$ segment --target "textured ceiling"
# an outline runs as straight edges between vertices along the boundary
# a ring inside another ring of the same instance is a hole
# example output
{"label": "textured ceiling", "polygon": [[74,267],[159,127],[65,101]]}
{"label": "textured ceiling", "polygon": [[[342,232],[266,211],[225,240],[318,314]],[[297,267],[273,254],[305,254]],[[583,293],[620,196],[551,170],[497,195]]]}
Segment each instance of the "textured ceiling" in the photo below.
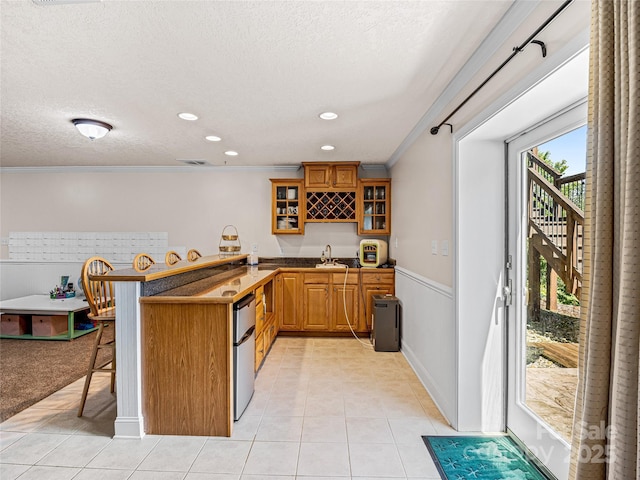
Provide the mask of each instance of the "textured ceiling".
{"label": "textured ceiling", "polygon": [[[44,5],[28,1],[1,1],[1,90],[1,166],[180,166],[178,159],[203,160],[215,165],[270,166],[322,160],[385,163],[510,6],[512,1],[308,1],[113,1]],[[79,117],[95,118],[115,126],[105,138],[91,142],[80,135],[70,121]],[[341,117],[329,123],[318,118],[319,112],[336,111]],[[186,111],[200,116],[197,122],[181,121],[176,114]],[[205,142],[204,135],[220,135],[222,142]],[[337,146],[331,153],[319,150],[324,143]],[[238,157],[226,157],[224,150],[238,150]]]}

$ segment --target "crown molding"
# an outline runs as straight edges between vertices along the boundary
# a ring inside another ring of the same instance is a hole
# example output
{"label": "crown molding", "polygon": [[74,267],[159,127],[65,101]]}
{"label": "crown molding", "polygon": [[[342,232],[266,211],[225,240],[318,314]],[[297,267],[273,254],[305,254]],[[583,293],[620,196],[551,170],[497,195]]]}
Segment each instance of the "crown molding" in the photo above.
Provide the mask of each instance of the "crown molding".
{"label": "crown molding", "polygon": [[386,168],[391,168],[418,138],[435,123],[444,110],[448,106],[470,81],[486,64],[504,44],[522,23],[540,5],[540,0],[516,0],[489,34],[482,42],[470,58],[457,73],[449,84],[427,111],[388,160]]}
{"label": "crown molding", "polygon": [[203,166],[91,166],[45,166],[23,167],[0,167],[0,174],[14,174],[18,173],[22,174],[37,173],[193,173],[200,174],[208,172],[263,171],[296,171],[301,167],[297,165],[261,166],[219,166],[205,165]]}

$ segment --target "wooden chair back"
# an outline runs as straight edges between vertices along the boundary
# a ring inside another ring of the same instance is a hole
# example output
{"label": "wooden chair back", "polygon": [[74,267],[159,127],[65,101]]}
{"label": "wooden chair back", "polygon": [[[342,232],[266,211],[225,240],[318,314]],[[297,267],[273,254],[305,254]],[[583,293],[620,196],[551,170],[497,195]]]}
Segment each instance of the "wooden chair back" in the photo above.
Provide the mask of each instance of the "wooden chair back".
{"label": "wooden chair back", "polygon": [[191,262],[193,262],[197,260],[198,258],[202,257],[201,253],[198,250],[194,249],[190,249],[187,254],[187,260]]}
{"label": "wooden chair back", "polygon": [[90,257],[83,265],[81,273],[82,286],[90,308],[89,318],[108,320],[115,320],[115,292],[113,282],[106,280],[91,280],[89,276],[102,275],[114,270],[113,266],[106,260],[100,257]]}
{"label": "wooden chair back", "polygon": [[140,253],[136,255],[133,261],[133,267],[136,271],[141,272],[148,270],[155,262],[153,258],[149,255],[145,253]]}
{"label": "wooden chair back", "polygon": [[178,253],[174,251],[170,251],[166,253],[165,258],[165,263],[169,266],[175,265],[177,263],[182,260]]}

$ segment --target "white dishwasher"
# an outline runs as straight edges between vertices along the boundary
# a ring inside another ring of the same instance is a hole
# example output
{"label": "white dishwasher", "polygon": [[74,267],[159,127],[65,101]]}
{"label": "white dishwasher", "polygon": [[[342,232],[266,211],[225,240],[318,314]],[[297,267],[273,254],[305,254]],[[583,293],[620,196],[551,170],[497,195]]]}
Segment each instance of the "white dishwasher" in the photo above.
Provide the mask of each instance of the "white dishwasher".
{"label": "white dishwasher", "polygon": [[235,303],[233,307],[233,360],[234,364],[233,375],[234,401],[234,420],[238,420],[244,412],[250,401],[254,392],[255,368],[255,332],[256,310],[255,294],[250,294]]}

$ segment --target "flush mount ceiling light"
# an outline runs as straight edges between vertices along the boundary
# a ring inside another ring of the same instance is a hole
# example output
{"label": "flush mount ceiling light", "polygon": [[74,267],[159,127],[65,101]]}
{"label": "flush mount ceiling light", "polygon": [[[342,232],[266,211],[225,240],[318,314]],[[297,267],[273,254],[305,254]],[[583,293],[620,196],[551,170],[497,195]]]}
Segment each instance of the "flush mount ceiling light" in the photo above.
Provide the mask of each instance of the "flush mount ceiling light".
{"label": "flush mount ceiling light", "polygon": [[324,120],[333,120],[339,117],[338,116],[336,113],[332,112],[324,112],[320,114],[319,113],[319,117]]}
{"label": "flush mount ceiling light", "polygon": [[72,122],[76,127],[82,135],[92,140],[102,138],[113,128],[110,124],[100,121],[88,119],[73,119]]}
{"label": "flush mount ceiling light", "polygon": [[194,114],[186,112],[184,112],[178,114],[178,117],[184,120],[190,121],[194,121],[198,119],[198,116]]}
{"label": "flush mount ceiling light", "polygon": [[217,136],[213,135],[208,135],[210,136],[206,136],[205,139],[212,142],[217,142],[221,141],[221,138]]}
{"label": "flush mount ceiling light", "polygon": [[224,151],[225,155],[232,156],[237,156],[239,152],[233,151],[229,150],[231,151]]}
{"label": "flush mount ceiling light", "polygon": [[321,149],[322,150],[327,151],[331,151],[335,149],[335,146],[331,145],[324,145],[320,147]]}

